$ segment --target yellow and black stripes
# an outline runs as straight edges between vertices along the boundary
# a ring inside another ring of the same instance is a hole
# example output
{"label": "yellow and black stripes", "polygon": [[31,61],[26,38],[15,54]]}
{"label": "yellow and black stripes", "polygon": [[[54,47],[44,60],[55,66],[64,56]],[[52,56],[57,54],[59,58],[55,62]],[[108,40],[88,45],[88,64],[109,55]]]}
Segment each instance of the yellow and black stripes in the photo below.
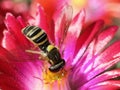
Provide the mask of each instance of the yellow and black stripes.
{"label": "yellow and black stripes", "polygon": [[26,27],[22,30],[25,35],[26,35],[28,39],[38,45],[40,48],[41,49],[45,52],[46,52],[46,49],[49,44],[50,44],[48,40],[47,35],[43,30],[38,27],[34,26],[28,26]]}
{"label": "yellow and black stripes", "polygon": [[39,47],[47,56],[49,60],[48,61],[51,65],[49,68],[50,71],[55,72],[59,71],[65,64],[65,63],[64,59],[62,59],[59,51],[54,45],[50,44],[49,40],[48,39],[47,35],[41,28],[34,26],[28,26],[24,28],[23,29],[22,31],[23,33],[27,38],[28,39],[33,43]]}

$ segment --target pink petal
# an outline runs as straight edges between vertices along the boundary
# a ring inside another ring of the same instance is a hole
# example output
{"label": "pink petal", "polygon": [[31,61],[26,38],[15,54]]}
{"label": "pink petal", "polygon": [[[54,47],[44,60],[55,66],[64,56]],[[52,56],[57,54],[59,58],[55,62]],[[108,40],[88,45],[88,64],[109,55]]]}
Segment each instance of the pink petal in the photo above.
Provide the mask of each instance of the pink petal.
{"label": "pink petal", "polygon": [[90,87],[90,90],[119,90],[120,88],[120,81],[118,81],[112,80],[114,81],[110,80],[108,81],[107,81],[99,83],[96,85]]}
{"label": "pink petal", "polygon": [[[75,66],[73,71],[72,74],[71,79],[70,79],[72,83],[74,83],[80,81],[82,82],[78,83],[78,86],[86,82],[87,81],[91,80],[91,79],[100,73],[107,69],[111,66],[118,62],[119,60],[120,62],[119,55],[120,57],[119,52],[120,48],[119,45],[120,47],[120,42],[118,42],[114,44],[107,49],[100,55],[93,56],[92,59],[88,59],[86,62],[86,64],[84,64],[85,59],[86,61],[86,56],[82,57],[80,60],[80,62],[77,62],[76,66]],[[114,48],[115,47],[117,48]]]}
{"label": "pink petal", "polygon": [[77,14],[73,19],[69,27],[65,40],[64,40],[62,49],[64,50],[64,59],[66,60],[71,59],[69,60],[73,60],[73,57],[76,45],[77,41],[78,38],[81,32],[82,26],[84,22],[85,17],[85,13],[83,9],[82,11]]}
{"label": "pink petal", "polygon": [[[25,37],[21,32],[21,31],[23,27],[23,25],[21,25],[21,23],[17,20],[16,19],[12,14],[8,13],[7,13],[5,21],[6,27],[7,25],[8,30],[11,34],[13,36],[16,38],[17,42],[19,42],[20,45],[24,47],[27,46],[28,43]],[[5,37],[7,37],[6,34]],[[8,38],[9,38],[9,37],[8,36]],[[10,41],[9,40],[9,42],[10,42]],[[6,43],[7,43],[7,42],[6,41]],[[6,46],[6,48],[7,48],[7,47]]]}
{"label": "pink petal", "polygon": [[89,53],[87,57],[90,57],[85,59],[90,59],[91,58],[95,55],[99,53],[103,50],[104,50],[106,45],[107,45],[114,36],[118,28],[117,26],[112,26],[108,28],[102,32],[96,37],[95,37],[88,47],[89,48],[85,51],[88,53]]}
{"label": "pink petal", "polygon": [[[0,59],[1,59],[1,62],[6,63],[7,64],[8,63],[8,64],[11,63],[10,65],[12,65],[15,66],[16,64],[21,64],[22,66],[21,68],[23,68],[24,67],[24,63],[25,63],[29,65],[29,63],[32,63],[30,66],[34,65],[34,64],[39,62],[39,66],[41,66],[41,62],[38,61],[38,62],[36,62],[37,60],[35,60],[35,58],[34,58],[34,62],[19,62],[20,59],[24,59],[25,60],[25,59],[33,59],[29,55],[26,55],[26,57],[23,56],[23,57],[20,57],[18,58],[18,57],[17,58],[15,54],[13,54],[6,50],[7,50],[0,46],[0,50],[1,52],[0,52],[0,57],[1,57]],[[0,65],[1,68],[2,69],[4,70],[4,69],[9,69],[9,65],[6,65],[5,67],[4,64],[2,64]],[[13,73],[14,74],[12,71],[9,71],[9,70],[5,70],[6,72],[10,72],[11,74]],[[30,69],[30,72],[32,72],[32,69]],[[2,68],[4,66],[4,68]],[[37,66],[35,66],[37,68]],[[19,53],[19,54],[21,54]],[[28,57],[29,56],[29,57]],[[24,58],[23,57],[24,57]],[[7,67],[8,66],[8,67]],[[27,68],[27,67],[26,68]],[[34,68],[34,67],[33,67]]]}
{"label": "pink petal", "polygon": [[[4,87],[3,88],[3,90],[7,87],[8,89],[9,90],[13,90],[13,88],[17,88],[17,87],[21,90],[20,88],[26,88],[22,90],[32,90],[34,86],[35,89],[36,87],[35,88],[36,84],[40,84],[39,86],[41,89],[40,85],[41,87],[41,80],[36,78],[36,77],[40,78],[41,74],[40,75],[41,71],[40,69],[36,72],[37,67],[36,66],[35,64],[31,64],[35,66],[33,68],[29,63],[16,63],[18,64],[14,63],[8,63],[4,61],[3,63],[2,61],[2,66],[0,66],[0,72],[1,70],[0,79],[0,86]],[[10,86],[12,86],[12,89],[11,88]],[[35,67],[35,70],[34,68]]]}
{"label": "pink petal", "polygon": [[17,80],[16,82],[15,78],[13,78],[3,75],[5,76],[0,75],[0,88],[3,90],[25,90],[25,86],[19,81]]}
{"label": "pink petal", "polygon": [[62,42],[63,44],[64,39],[68,29],[70,23],[72,18],[72,7],[67,5],[66,6],[61,8],[62,9],[57,10],[53,18],[55,23],[55,41],[56,47],[57,45],[60,49]]}
{"label": "pink petal", "polygon": [[105,49],[104,48],[108,43],[114,36],[118,28],[117,26],[112,26],[108,28],[100,34],[99,35],[97,39],[96,37],[96,43],[94,52],[95,52],[96,55],[98,53],[103,50],[101,49]]}
{"label": "pink petal", "polygon": [[89,63],[88,68],[90,68],[86,73],[87,76],[88,74],[87,80],[91,79],[92,78],[105,70],[109,68],[113,65],[120,61],[120,51],[119,53],[120,47],[120,41],[117,42],[112,45],[99,55],[93,59],[92,60],[93,63]]}
{"label": "pink petal", "polygon": [[10,53],[17,57],[19,57],[20,61],[24,62],[22,61],[26,62],[24,61],[34,61],[38,60],[39,56],[39,55],[29,53],[24,50],[33,50],[31,49],[35,46],[30,43],[32,42],[27,42],[25,43],[26,45],[27,46],[23,45],[23,43],[19,42],[19,40],[15,38],[17,37],[13,37],[15,36],[8,31],[4,31],[3,48],[4,46],[8,51],[12,52]]}
{"label": "pink petal", "polygon": [[[0,56],[1,58],[0,58],[0,61],[2,64],[0,65],[0,72],[2,73],[0,74],[0,86],[2,86],[2,88],[4,88],[5,89],[7,87],[7,88],[10,88],[8,90],[13,90],[13,88],[17,88],[17,86],[20,88],[25,88],[25,90],[29,89],[29,90],[32,90],[34,86],[34,88],[37,88],[37,87],[35,87],[36,86],[36,84],[40,84],[39,86],[41,88],[41,80],[40,79],[37,79],[37,76],[38,78],[41,78],[40,76],[41,76],[41,71],[43,70],[41,69],[41,63],[39,62],[34,61],[34,62],[21,62],[20,63],[18,62],[20,58],[18,58],[13,55],[6,50],[4,48],[0,47],[0,50],[1,52],[0,52]],[[15,85],[15,82],[17,86],[13,86],[13,85]],[[9,87],[9,86],[12,86],[12,89],[11,89],[11,87]],[[10,85],[7,87],[7,85]],[[10,83],[11,80],[11,83]],[[4,86],[4,85],[6,85]],[[10,83],[10,84],[9,84]],[[5,86],[6,86],[6,87]],[[20,89],[21,90],[21,89]],[[36,90],[37,90],[37,89]]]}
{"label": "pink petal", "polygon": [[104,23],[102,20],[98,20],[100,21],[97,21],[91,25],[87,27],[87,29],[82,33],[78,39],[76,46],[77,44],[76,48],[75,53],[75,59],[74,59],[72,64],[75,65],[77,61],[78,61],[85,51],[87,47],[96,34],[97,34],[102,27]]}
{"label": "pink petal", "polygon": [[[82,69],[84,73],[86,69],[87,71],[88,65],[91,63],[90,58],[92,61],[91,57],[92,59],[95,55],[99,54],[103,49],[104,51],[104,49],[107,44],[113,37],[117,29],[117,27],[116,26],[112,26],[110,27],[101,33],[100,32],[99,36],[95,37],[93,41],[91,42],[86,51],[83,57],[87,56],[86,57],[85,59],[87,59],[82,62],[81,71]],[[90,71],[90,68],[89,69]]]}
{"label": "pink petal", "polygon": [[[17,40],[19,39],[15,39],[17,38],[12,35],[14,34],[12,34],[8,31],[4,31],[3,45],[3,47],[4,47],[8,50],[12,52],[10,53],[17,54],[19,53],[19,55],[23,53],[24,52],[25,52],[25,46],[21,45],[23,44]],[[30,46],[30,44],[26,45],[26,46]],[[25,56],[26,54],[23,55]],[[28,47],[28,48],[29,48],[30,47]],[[27,49],[27,48],[26,47],[26,49]]]}
{"label": "pink petal", "polygon": [[1,72],[0,77],[0,84],[1,88],[5,89],[5,88],[9,90],[12,90],[14,88],[18,88],[20,89],[24,86],[21,86],[22,84],[20,80],[21,79],[15,76],[19,76],[19,72],[18,74],[17,71],[15,69],[15,64],[12,62],[16,60],[15,59],[14,56],[9,53],[9,52],[4,49],[5,48],[0,47],[0,52],[1,50],[0,54],[0,58],[1,56],[0,61],[2,64],[0,66],[0,74]]}
{"label": "pink petal", "polygon": [[[16,57],[15,59],[14,55],[12,55],[9,51],[4,48],[0,46],[0,52],[1,50],[0,55],[1,62],[3,60],[4,62],[8,62],[7,63],[16,61]],[[13,59],[13,57],[14,57],[14,58]],[[1,65],[2,67],[2,64]]]}
{"label": "pink petal", "polygon": [[81,87],[89,87],[94,85],[100,82],[101,82],[115,78],[120,76],[120,69],[116,70],[118,69],[110,71],[109,71],[102,74],[96,77],[89,81],[83,86]]}
{"label": "pink petal", "polygon": [[[34,46],[32,43],[27,40],[25,36],[21,33],[21,29],[24,23],[23,22],[21,18],[20,17],[16,19],[15,18],[15,17],[8,13],[6,17],[6,24],[8,28],[8,31],[4,31],[4,37],[2,43],[3,47],[10,51],[11,53],[18,57],[22,58],[21,60],[23,61],[28,60],[26,61],[30,60],[28,61],[33,60],[38,60],[38,58],[39,56],[34,54],[34,58],[33,56],[32,58],[32,56],[33,54],[29,53],[28,53],[24,50],[31,50]],[[31,57],[29,57],[30,55]]]}
{"label": "pink petal", "polygon": [[27,26],[27,25],[21,16],[17,17],[17,19],[21,25],[23,27]]}

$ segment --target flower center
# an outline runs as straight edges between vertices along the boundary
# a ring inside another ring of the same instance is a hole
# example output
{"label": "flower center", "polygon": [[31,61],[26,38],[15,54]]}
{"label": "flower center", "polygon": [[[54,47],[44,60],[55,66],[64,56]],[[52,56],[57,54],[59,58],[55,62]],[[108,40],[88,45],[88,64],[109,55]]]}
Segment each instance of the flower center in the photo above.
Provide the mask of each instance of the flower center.
{"label": "flower center", "polygon": [[56,81],[60,81],[64,78],[66,77],[67,73],[68,72],[63,69],[59,70],[61,71],[56,72],[52,72],[47,69],[43,72],[43,82],[47,84],[48,83],[49,84],[50,83],[51,84],[55,82]]}

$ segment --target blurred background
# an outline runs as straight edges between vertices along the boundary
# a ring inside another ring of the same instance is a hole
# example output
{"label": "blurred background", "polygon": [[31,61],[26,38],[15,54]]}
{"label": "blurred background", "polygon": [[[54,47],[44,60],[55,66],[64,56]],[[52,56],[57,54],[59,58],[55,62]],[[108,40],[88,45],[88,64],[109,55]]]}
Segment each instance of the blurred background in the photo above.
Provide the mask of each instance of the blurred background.
{"label": "blurred background", "polygon": [[[95,20],[102,19],[105,21],[106,26],[112,25],[116,25],[120,26],[120,0],[0,0],[0,40],[1,40],[3,36],[2,32],[6,29],[4,22],[5,16],[7,12],[11,13],[16,17],[20,15],[26,20],[27,20],[32,16],[30,15],[35,15],[37,3],[38,3],[43,6],[48,18],[50,18],[51,19],[55,11],[62,6],[63,6],[67,3],[72,6],[73,10],[73,15],[74,15],[82,9],[84,8],[86,12],[86,23],[94,22]],[[115,36],[113,40],[113,41],[118,40],[120,39],[120,31],[119,29]],[[120,67],[120,64],[118,64],[114,67]]]}

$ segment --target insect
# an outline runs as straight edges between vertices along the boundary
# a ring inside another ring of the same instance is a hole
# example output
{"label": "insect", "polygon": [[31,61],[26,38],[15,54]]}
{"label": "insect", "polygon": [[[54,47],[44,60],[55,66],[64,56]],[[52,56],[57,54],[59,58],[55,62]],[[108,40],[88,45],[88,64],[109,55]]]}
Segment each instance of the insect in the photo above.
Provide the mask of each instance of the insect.
{"label": "insect", "polygon": [[[51,66],[49,68],[50,71],[53,72],[57,72],[61,69],[62,69],[65,64],[65,60],[61,58],[61,56],[58,49],[53,45],[49,42],[47,35],[44,31],[45,30],[43,30],[40,28],[36,26],[26,26],[26,27],[22,29],[22,32],[26,37],[28,39],[33,43],[39,47],[43,53],[44,54],[45,54],[48,59],[48,63],[49,62]],[[43,54],[42,56],[44,56]]]}

